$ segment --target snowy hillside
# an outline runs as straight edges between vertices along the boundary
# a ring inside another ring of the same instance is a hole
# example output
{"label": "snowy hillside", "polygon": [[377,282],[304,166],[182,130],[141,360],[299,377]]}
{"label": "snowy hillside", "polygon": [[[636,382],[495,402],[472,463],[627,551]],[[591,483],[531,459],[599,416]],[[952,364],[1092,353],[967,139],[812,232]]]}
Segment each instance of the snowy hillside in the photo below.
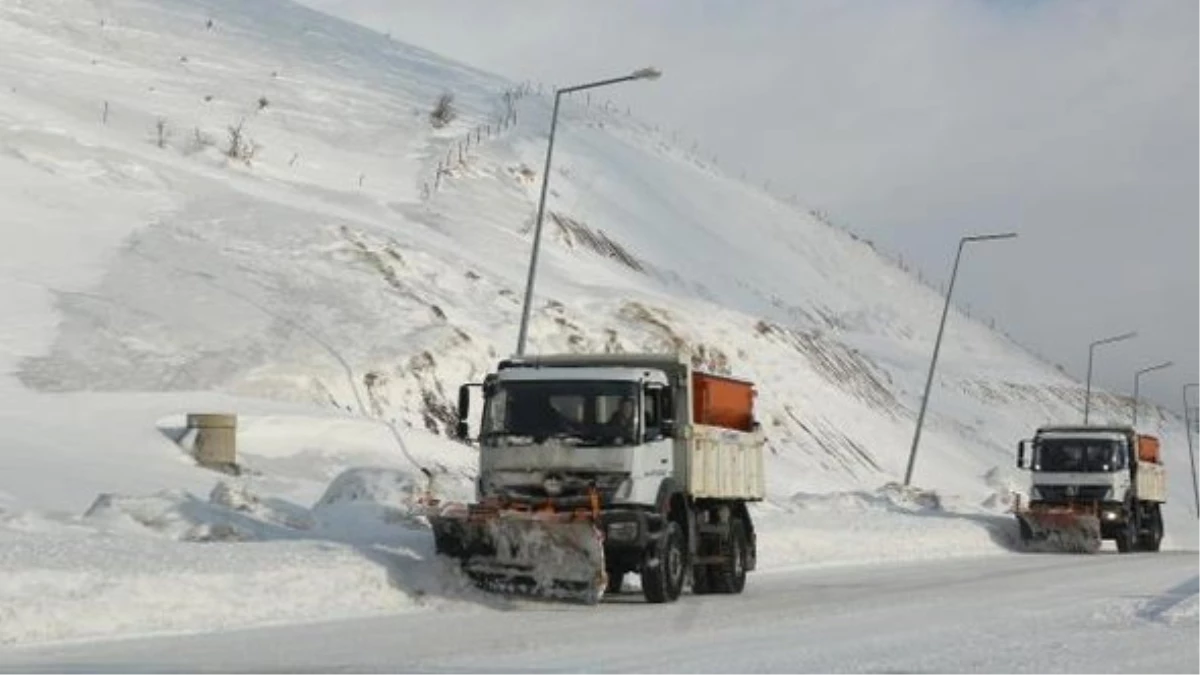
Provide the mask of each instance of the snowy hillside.
{"label": "snowy hillside", "polygon": [[[407,514],[428,468],[446,494],[469,495],[474,451],[448,439],[457,384],[482,375],[514,347],[551,100],[536,91],[280,0],[9,0],[0,14],[0,199],[5,206],[0,234],[0,445],[0,567],[21,572],[0,579],[0,632],[0,642],[231,625],[410,608],[458,583],[427,560],[431,542]],[[1038,424],[1080,419],[1083,387],[982,325],[957,314],[950,319],[914,481],[942,496],[936,507],[886,485],[902,477],[941,299],[859,241],[716,170],[623,112],[579,99],[562,110],[530,344],[532,352],[683,349],[699,364],[755,380],[770,449],[764,522],[763,561],[769,565],[1003,552],[1008,490],[1021,488],[1012,448]],[[248,473],[236,479],[196,468],[176,441],[184,412],[238,412],[239,453]],[[1172,484],[1166,546],[1196,547],[1184,435],[1178,417],[1147,406],[1138,419],[1163,437]],[[124,617],[72,622],[80,600],[99,603],[126,587],[140,587]],[[1092,403],[1099,419],[1127,420],[1129,399],[1101,393]],[[442,92],[452,92],[457,116],[439,129],[428,115]],[[322,575],[325,595],[302,599],[307,574]],[[238,609],[204,602],[213,597],[242,599]],[[269,540],[271,548],[238,548],[242,539]],[[80,569],[76,559],[94,554],[96,569]],[[921,518],[930,508],[962,518]],[[188,595],[168,597],[183,582]]]}

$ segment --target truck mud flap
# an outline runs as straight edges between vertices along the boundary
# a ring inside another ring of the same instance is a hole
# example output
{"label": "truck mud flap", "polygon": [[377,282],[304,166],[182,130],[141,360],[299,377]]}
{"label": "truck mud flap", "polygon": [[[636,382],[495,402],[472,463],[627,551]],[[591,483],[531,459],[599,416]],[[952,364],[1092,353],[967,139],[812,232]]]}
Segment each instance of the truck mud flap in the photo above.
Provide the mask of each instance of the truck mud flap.
{"label": "truck mud flap", "polygon": [[1021,527],[1022,540],[1026,550],[1046,552],[1092,553],[1099,552],[1102,540],[1100,519],[1095,513],[1067,508],[1056,508],[1040,510],[1029,510],[1016,513]]}
{"label": "truck mud flap", "polygon": [[438,554],[460,560],[463,571],[480,587],[496,593],[534,596],[595,604],[602,599],[607,582],[602,534],[593,518],[567,513],[472,509],[453,506],[429,517],[433,529]]}

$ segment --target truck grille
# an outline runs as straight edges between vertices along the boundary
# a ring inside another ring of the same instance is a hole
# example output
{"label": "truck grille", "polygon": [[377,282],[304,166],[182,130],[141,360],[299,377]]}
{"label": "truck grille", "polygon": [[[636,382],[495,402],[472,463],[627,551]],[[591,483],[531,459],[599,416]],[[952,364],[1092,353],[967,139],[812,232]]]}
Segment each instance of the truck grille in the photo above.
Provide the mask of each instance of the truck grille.
{"label": "truck grille", "polygon": [[1109,486],[1101,485],[1044,485],[1040,484],[1036,486],[1042,501],[1062,502],[1079,501],[1099,501],[1104,500],[1109,491]]}
{"label": "truck grille", "polygon": [[588,504],[590,489],[593,483],[602,503],[606,504],[610,502],[619,486],[626,476],[622,474],[599,474],[592,476],[565,476],[559,494],[550,496],[542,484],[512,485],[504,487],[500,491],[506,498],[520,502],[546,502],[569,504]]}

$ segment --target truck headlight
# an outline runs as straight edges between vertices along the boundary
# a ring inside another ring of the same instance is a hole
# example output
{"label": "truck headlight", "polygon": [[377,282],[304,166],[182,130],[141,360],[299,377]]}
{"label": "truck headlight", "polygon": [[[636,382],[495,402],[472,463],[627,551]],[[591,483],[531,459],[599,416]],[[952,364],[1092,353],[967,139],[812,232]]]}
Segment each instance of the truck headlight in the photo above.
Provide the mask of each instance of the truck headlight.
{"label": "truck headlight", "polygon": [[616,541],[633,541],[637,539],[638,535],[638,523],[635,521],[620,522],[610,523],[607,527],[607,534],[608,538]]}

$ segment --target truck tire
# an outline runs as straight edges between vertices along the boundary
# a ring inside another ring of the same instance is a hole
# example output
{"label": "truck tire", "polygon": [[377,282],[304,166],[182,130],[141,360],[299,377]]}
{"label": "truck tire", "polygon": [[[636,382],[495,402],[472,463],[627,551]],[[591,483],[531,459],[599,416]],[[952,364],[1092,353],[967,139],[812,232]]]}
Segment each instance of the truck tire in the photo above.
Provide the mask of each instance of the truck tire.
{"label": "truck tire", "polygon": [[1163,524],[1162,520],[1161,509],[1158,504],[1152,504],[1145,519],[1146,531],[1142,533],[1139,539],[1139,547],[1143,550],[1152,552],[1156,552],[1160,550],[1163,533]]}
{"label": "truck tire", "polygon": [[680,596],[686,575],[686,554],[682,527],[675,521],[667,521],[662,536],[654,546],[653,557],[642,566],[641,579],[644,596],[649,603],[673,602]]}
{"label": "truck tire", "polygon": [[712,593],[711,570],[708,566],[700,565],[695,565],[692,571],[692,590],[695,595],[706,595]]}
{"label": "truck tire", "polygon": [[745,525],[741,519],[735,519],[730,522],[730,536],[722,542],[722,553],[727,559],[718,566],[711,569],[714,590],[719,593],[730,594],[738,594],[744,590],[746,578],[747,539]]}
{"label": "truck tire", "polygon": [[1129,553],[1137,550],[1139,540],[1137,527],[1131,517],[1117,535],[1115,539],[1119,553]]}

